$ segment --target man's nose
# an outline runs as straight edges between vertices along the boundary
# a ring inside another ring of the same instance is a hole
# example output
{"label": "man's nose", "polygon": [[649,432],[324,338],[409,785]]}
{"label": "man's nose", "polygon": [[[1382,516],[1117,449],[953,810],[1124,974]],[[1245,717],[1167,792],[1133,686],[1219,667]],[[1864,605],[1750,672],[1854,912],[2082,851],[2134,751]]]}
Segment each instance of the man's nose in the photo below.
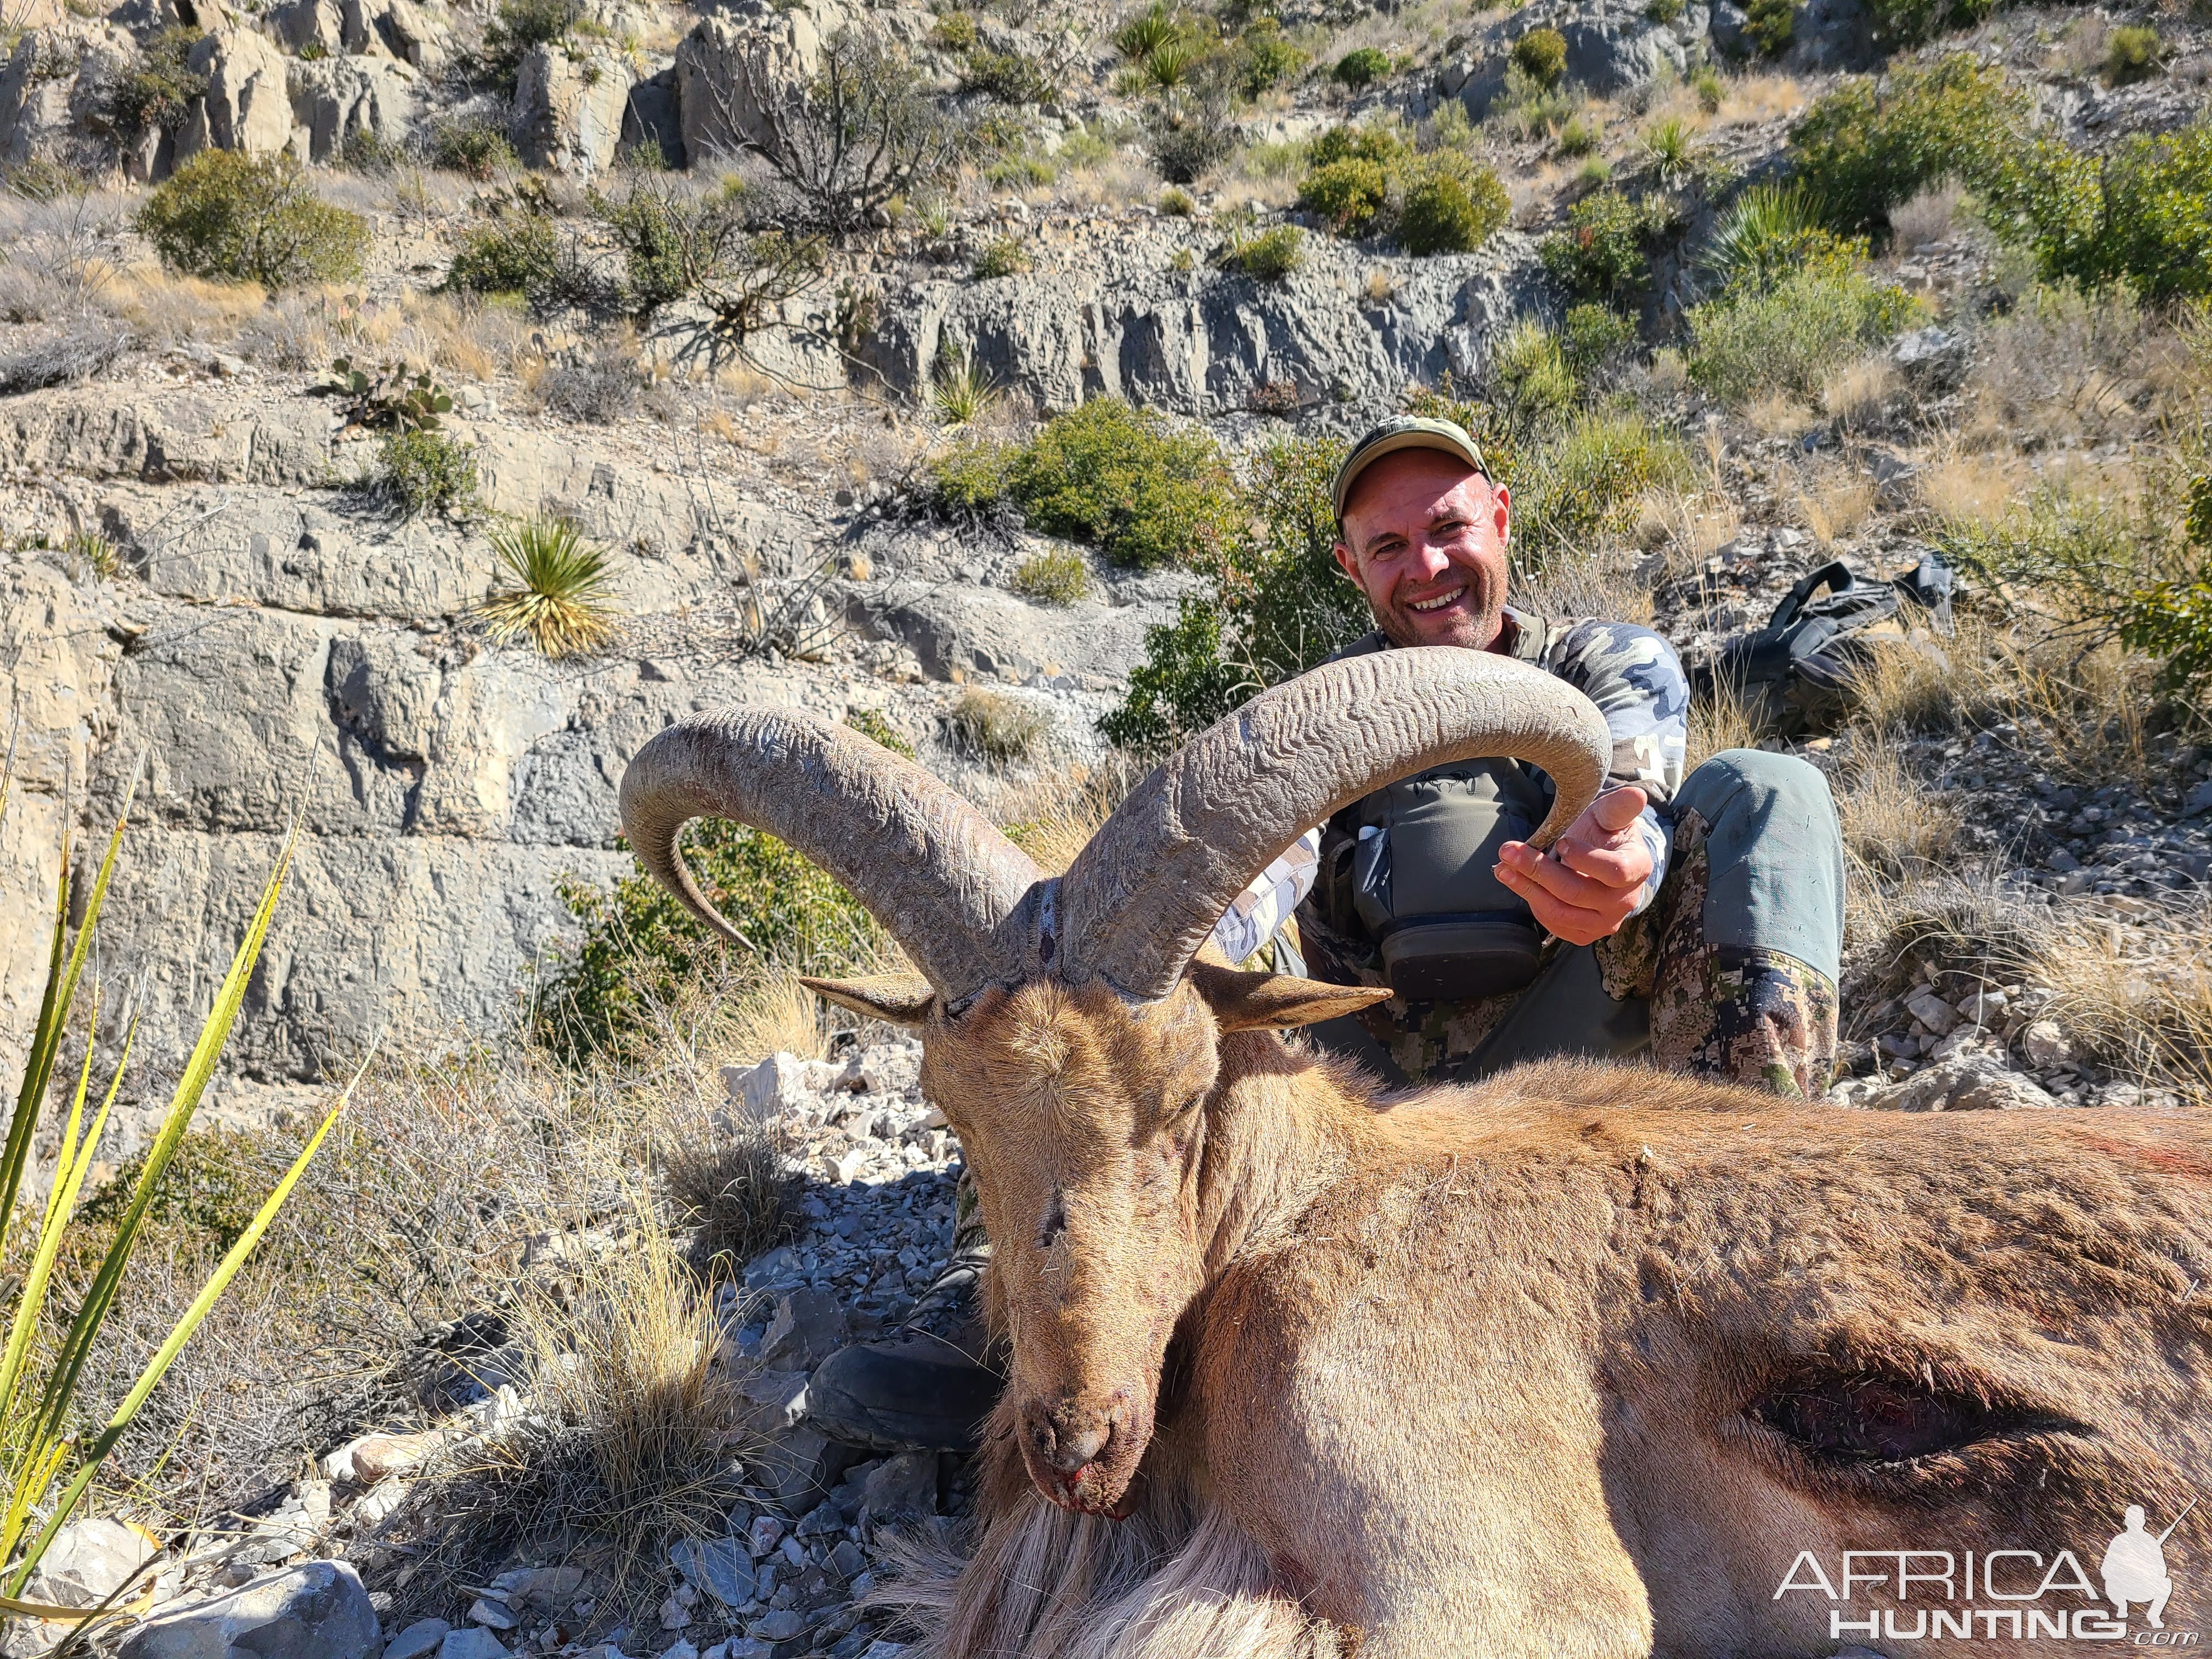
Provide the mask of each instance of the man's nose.
{"label": "man's nose", "polygon": [[1409,555],[1407,563],[1409,571],[1419,581],[1431,581],[1449,571],[1452,564],[1448,550],[1437,543],[1425,539],[1415,544]]}

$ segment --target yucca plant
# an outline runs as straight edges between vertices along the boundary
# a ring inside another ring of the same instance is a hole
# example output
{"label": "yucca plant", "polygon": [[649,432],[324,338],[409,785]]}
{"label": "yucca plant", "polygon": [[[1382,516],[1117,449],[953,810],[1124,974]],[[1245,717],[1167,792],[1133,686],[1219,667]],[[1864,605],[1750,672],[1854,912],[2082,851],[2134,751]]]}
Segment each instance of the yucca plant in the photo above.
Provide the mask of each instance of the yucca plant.
{"label": "yucca plant", "polygon": [[1682,118],[1670,116],[1655,123],[1643,133],[1639,146],[1656,182],[1663,187],[1675,188],[1687,182],[1695,173],[1696,159],[1692,136]]}
{"label": "yucca plant", "polygon": [[1200,53],[1193,43],[1179,40],[1168,42],[1156,48],[1142,62],[1143,76],[1153,86],[1162,90],[1169,90],[1179,86],[1188,80],[1199,62]]}
{"label": "yucca plant", "polygon": [[[100,1001],[96,989],[80,1069],[0,1363],[0,1468],[8,1483],[0,1533],[0,1612],[82,1622],[106,1610],[58,1608],[20,1601],[25,1583],[163,1376],[263,1237],[343,1108],[349,1085],[103,1425],[88,1432],[76,1421],[78,1389],[88,1359],[142,1234],[150,1204],[210,1082],[246,992],[296,845],[297,823],[277,860],[177,1085],[111,1244],[52,1355],[37,1340],[56,1264],[125,1073],[136,1036],[137,1007],[127,1006],[116,1070],[88,1126]],[[0,1216],[12,1234],[31,1209],[26,1181],[37,1130],[114,870],[137,781],[133,776],[72,939],[69,925],[75,898],[65,830],[46,984],[0,1162]],[[8,805],[15,744],[12,734],[7,758],[0,763],[0,817]]]}
{"label": "yucca plant", "polygon": [[1124,25],[1114,36],[1115,46],[1125,59],[1134,64],[1145,64],[1158,50],[1183,38],[1184,26],[1155,0],[1155,3]]}
{"label": "yucca plant", "polygon": [[1698,264],[1725,289],[1763,288],[1798,264],[1802,257],[1838,244],[1823,228],[1821,202],[1801,184],[1767,184],[1746,190],[1718,219],[1698,255]]}
{"label": "yucca plant", "polygon": [[607,550],[588,541],[574,526],[563,520],[532,520],[495,531],[490,539],[503,581],[480,606],[479,613],[493,639],[505,641],[528,641],[547,656],[556,658],[591,649],[610,637],[615,620]]}
{"label": "yucca plant", "polygon": [[985,415],[999,389],[991,374],[975,361],[972,353],[964,353],[956,360],[948,356],[939,362],[933,382],[932,398],[939,419],[949,428],[969,424]]}

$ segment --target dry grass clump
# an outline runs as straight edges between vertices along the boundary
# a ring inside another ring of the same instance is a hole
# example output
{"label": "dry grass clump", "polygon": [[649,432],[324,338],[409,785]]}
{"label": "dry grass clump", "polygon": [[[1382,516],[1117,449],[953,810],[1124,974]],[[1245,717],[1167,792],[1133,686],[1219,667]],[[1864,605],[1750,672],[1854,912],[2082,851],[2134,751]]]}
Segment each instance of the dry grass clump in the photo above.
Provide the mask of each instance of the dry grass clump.
{"label": "dry grass clump", "polygon": [[1959,848],[1963,823],[1955,803],[1905,769],[1892,750],[1871,745],[1864,747],[1840,781],[1836,798],[1848,856],[1866,871],[1890,882],[1923,878],[1950,866]]}
{"label": "dry grass clump", "polygon": [[1905,388],[1902,374],[1893,357],[1882,352],[1827,372],[1823,382],[1820,403],[1825,412],[1847,430],[1863,430],[1878,422]]}
{"label": "dry grass clump", "polygon": [[1906,202],[1891,210],[1888,218],[1899,247],[1910,250],[1948,239],[1965,192],[1956,180],[1945,179],[1924,186]]}
{"label": "dry grass clump", "polygon": [[998,765],[1012,765],[1030,758],[1042,745],[1051,724],[1045,713],[1024,699],[977,687],[965,688],[944,718],[948,736],[956,748],[970,757]]}
{"label": "dry grass clump", "polygon": [[1004,832],[1048,873],[1061,873],[1143,776],[1146,769],[1116,750],[1103,764],[1095,768],[1084,767],[1006,793],[994,815]]}
{"label": "dry grass clump", "polygon": [[1737,685],[1725,681],[1717,684],[1711,694],[1693,699],[1689,714],[1685,775],[1724,750],[1754,748],[1761,736]]}
{"label": "dry grass clump", "polygon": [[403,1544],[412,1559],[399,1572],[375,1571],[415,1607],[455,1613],[466,1589],[507,1564],[519,1546],[532,1559],[583,1567],[611,1584],[592,1619],[609,1626],[624,1611],[633,1571],[657,1561],[673,1540],[722,1534],[728,1513],[746,1494],[746,1461],[758,1443],[741,1425],[744,1405],[714,1309],[714,1291],[687,1271],[653,1204],[637,1193],[575,1250],[563,1280],[523,1295],[514,1320],[529,1360],[532,1412],[526,1418],[457,1445],[424,1478],[379,1534],[387,1564]]}
{"label": "dry grass clump", "polygon": [[1970,412],[1965,428],[1970,441],[2001,448],[2032,448],[2067,439],[2090,440],[2136,434],[2155,419],[2158,402],[2148,371],[2172,347],[2171,337],[2124,289],[2118,286],[2087,295],[2069,288],[2039,288],[1986,330],[1965,385]]}
{"label": "dry grass clump", "polygon": [[2079,1052],[2126,1077],[2175,1088],[2201,1105],[2212,1097],[2212,968],[2204,951],[2212,917],[2202,901],[2155,915],[2147,927],[2126,927],[2087,908],[2061,910],[2047,933],[2013,960],[2016,971],[2051,988],[2051,997],[2043,1013],[2058,1023]]}
{"label": "dry grass clump", "polygon": [[1514,602],[1549,618],[1593,617],[1643,624],[1651,623],[1655,612],[1651,584],[1637,574],[1640,558],[1635,547],[1607,543],[1554,555],[1514,587]]}
{"label": "dry grass clump", "polygon": [[1794,501],[1798,518],[1823,552],[1831,550],[1838,540],[1850,537],[1867,523],[1877,507],[1877,492],[1873,479],[1844,462],[1814,468]]}

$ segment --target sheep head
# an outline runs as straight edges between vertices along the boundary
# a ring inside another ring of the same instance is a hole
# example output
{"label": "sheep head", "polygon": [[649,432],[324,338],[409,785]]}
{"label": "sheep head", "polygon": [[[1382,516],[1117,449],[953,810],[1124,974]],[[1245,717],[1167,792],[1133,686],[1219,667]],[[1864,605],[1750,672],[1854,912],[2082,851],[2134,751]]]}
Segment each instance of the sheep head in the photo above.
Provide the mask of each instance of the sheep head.
{"label": "sheep head", "polygon": [[1525,664],[1479,652],[1437,649],[1379,653],[1335,663],[1264,694],[1194,739],[1141,782],[1060,878],[1048,876],[961,798],[918,767],[823,719],[788,711],[739,710],[693,717],[653,738],[631,762],[620,789],[624,828],[641,862],[714,929],[732,932],[699,893],[677,850],[678,833],[695,816],[732,817],[780,836],[846,883],[902,945],[921,977],[806,981],[841,1006],[921,1030],[924,1090],[950,1118],[976,1177],[1014,1357],[1009,1389],[1030,1479],[1063,1507],[1109,1515],[1120,1510],[1151,1435],[1162,1361],[1176,1322],[1203,1284],[1196,1182],[1225,1031],[1297,1027],[1367,1006],[1388,993],[1233,970],[1198,954],[1228,902],[1308,827],[1391,780],[1460,758],[1511,756],[1542,768],[1556,782],[1556,802],[1531,843],[1547,847],[1596,794],[1612,747],[1601,714],[1577,691]]}

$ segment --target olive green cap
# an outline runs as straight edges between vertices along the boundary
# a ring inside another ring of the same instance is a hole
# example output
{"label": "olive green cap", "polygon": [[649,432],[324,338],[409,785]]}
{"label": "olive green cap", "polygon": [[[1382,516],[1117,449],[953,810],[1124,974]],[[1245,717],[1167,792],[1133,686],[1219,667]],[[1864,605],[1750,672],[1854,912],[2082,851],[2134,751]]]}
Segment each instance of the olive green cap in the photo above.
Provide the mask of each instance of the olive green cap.
{"label": "olive green cap", "polygon": [[1332,486],[1333,507],[1340,523],[1346,501],[1357,479],[1368,466],[1387,455],[1411,449],[1431,449],[1455,457],[1486,478],[1490,476],[1478,445],[1462,427],[1445,420],[1407,416],[1391,418],[1372,428],[1358,440],[1336,471]]}

